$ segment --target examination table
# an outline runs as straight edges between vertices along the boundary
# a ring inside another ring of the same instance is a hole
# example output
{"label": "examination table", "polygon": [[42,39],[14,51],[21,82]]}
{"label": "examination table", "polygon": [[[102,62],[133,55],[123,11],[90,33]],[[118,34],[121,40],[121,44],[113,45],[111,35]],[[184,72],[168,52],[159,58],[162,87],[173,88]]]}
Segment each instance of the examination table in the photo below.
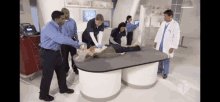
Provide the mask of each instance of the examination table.
{"label": "examination table", "polygon": [[[98,58],[91,61],[85,62],[79,62],[75,61],[75,64],[78,66],[79,74],[80,91],[82,96],[87,99],[93,101],[98,102],[99,100],[101,101],[105,101],[110,100],[116,97],[120,92],[121,86],[121,82],[126,85],[130,87],[142,89],[150,88],[154,86],[156,82],[159,61],[165,60],[168,56],[166,54],[156,50],[151,45],[147,45],[143,47],[141,47],[141,51],[130,52],[126,52],[125,55],[111,58]],[[77,55],[76,55],[72,57],[75,59]]]}

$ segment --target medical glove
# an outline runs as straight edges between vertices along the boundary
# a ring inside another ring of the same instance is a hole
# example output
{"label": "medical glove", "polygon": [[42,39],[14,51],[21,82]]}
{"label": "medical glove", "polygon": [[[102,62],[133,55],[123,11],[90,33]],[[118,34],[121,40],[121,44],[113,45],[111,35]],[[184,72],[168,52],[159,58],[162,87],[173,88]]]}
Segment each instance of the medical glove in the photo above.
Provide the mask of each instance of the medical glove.
{"label": "medical glove", "polygon": [[98,45],[97,48],[102,48],[102,45]]}

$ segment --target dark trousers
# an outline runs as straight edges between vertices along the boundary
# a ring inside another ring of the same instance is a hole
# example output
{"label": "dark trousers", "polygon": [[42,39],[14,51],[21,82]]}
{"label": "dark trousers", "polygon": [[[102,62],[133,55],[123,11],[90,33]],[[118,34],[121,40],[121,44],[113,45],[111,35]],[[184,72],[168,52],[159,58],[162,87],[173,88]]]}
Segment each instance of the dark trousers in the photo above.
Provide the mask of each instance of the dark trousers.
{"label": "dark trousers", "polygon": [[[90,47],[95,45],[93,41],[91,40],[93,39],[86,39],[83,35],[82,38],[82,42],[86,43],[87,45],[88,50]],[[97,39],[96,38],[96,40],[97,40]]]}
{"label": "dark trousers", "polygon": [[43,74],[40,85],[40,96],[45,97],[43,96],[49,95],[49,91],[53,75],[54,71],[55,70],[57,77],[59,88],[61,93],[67,90],[66,79],[65,70],[63,64],[63,62],[61,56],[60,51],[55,51],[57,52],[50,50],[46,50],[42,48],[38,51],[38,52],[40,59],[40,63],[42,70]]}
{"label": "dark trousers", "polygon": [[[71,57],[74,56],[76,53],[76,48],[73,47],[68,45],[61,45],[61,53],[63,58],[63,62],[65,67],[65,72],[68,73],[70,67],[69,66],[69,62],[68,64],[69,60],[68,62],[69,51],[71,55]],[[77,69],[77,68],[75,64],[73,59],[71,58],[73,71],[75,72]]]}
{"label": "dark trousers", "polygon": [[121,45],[115,44],[110,44],[110,46],[111,46],[115,49],[116,53],[130,52],[135,51],[140,51],[141,50],[140,46],[130,47],[122,47]]}
{"label": "dark trousers", "polygon": [[133,38],[133,32],[128,32],[127,35],[127,45],[131,45]]}

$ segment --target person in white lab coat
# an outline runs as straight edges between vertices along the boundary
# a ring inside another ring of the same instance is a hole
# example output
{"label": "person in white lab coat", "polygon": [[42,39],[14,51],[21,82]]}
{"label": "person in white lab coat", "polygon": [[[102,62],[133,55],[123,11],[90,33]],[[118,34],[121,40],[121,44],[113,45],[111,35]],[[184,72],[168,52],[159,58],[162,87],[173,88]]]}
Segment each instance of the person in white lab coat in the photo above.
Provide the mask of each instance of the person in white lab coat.
{"label": "person in white lab coat", "polygon": [[[154,41],[155,42],[154,47],[158,50],[162,52],[167,54],[168,56],[168,58],[164,61],[160,61],[158,67],[158,69],[162,68],[163,63],[164,65],[164,78],[166,78],[168,73],[169,73],[169,62],[170,58],[173,58],[174,53],[174,49],[177,49],[179,44],[180,34],[180,28],[178,23],[176,22],[178,21],[173,20],[173,11],[171,10],[166,10],[164,13],[164,20],[166,21],[163,21],[158,31]],[[162,71],[158,70],[158,74],[159,73]]]}

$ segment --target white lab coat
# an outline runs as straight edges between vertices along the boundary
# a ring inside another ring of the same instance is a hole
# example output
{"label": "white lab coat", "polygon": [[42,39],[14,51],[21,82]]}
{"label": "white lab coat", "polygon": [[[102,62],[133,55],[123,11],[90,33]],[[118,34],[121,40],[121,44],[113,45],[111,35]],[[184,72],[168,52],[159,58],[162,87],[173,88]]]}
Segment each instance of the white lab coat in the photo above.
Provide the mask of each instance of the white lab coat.
{"label": "white lab coat", "polygon": [[[174,51],[171,53],[169,53],[169,49],[172,48],[177,49],[179,44],[180,34],[180,29],[179,25],[176,21],[172,20],[168,26],[166,30],[164,35],[163,48],[163,52],[167,54],[168,56],[168,58],[173,58],[174,52]],[[166,22],[167,21],[163,21],[158,31],[154,41],[155,42],[157,43],[156,50],[159,50],[160,44],[161,43],[164,30]]]}

